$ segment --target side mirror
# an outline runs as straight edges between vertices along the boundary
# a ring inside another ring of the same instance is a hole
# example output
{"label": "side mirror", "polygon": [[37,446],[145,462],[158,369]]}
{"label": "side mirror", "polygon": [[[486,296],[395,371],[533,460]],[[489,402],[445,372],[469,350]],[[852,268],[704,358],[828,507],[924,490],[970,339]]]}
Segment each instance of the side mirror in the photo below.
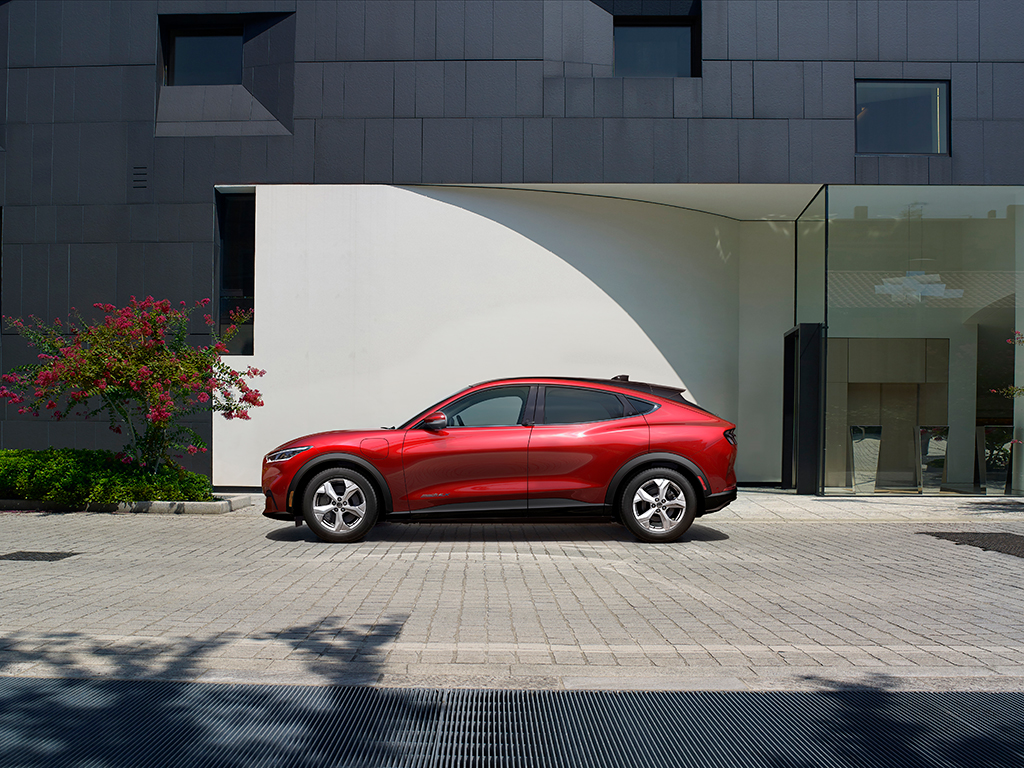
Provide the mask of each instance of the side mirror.
{"label": "side mirror", "polygon": [[442,412],[438,411],[430,414],[423,420],[423,428],[433,431],[442,430],[447,424],[447,416]]}

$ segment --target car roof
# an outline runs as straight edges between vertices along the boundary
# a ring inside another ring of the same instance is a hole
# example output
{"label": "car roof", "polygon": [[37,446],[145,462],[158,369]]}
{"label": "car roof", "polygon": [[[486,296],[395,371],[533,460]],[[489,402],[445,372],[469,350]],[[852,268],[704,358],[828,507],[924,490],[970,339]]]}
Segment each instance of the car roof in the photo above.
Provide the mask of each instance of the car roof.
{"label": "car roof", "polygon": [[686,396],[686,390],[682,388],[636,381],[630,381],[627,376],[622,376],[608,379],[584,377],[556,376],[531,376],[496,379],[476,383],[473,387],[489,384],[503,382],[543,383],[548,382],[574,382],[587,383],[613,387],[638,393],[652,395],[674,401],[682,400],[685,404],[705,411],[705,409]]}

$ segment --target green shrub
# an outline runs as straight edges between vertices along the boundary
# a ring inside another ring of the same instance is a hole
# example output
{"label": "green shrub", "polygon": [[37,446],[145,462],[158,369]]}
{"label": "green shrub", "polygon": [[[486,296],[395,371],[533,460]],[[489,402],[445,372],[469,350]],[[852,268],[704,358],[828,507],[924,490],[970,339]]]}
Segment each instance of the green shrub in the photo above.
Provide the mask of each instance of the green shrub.
{"label": "green shrub", "polygon": [[213,499],[210,479],[203,475],[186,471],[176,466],[162,465],[155,474],[135,465],[123,463],[116,454],[106,451],[50,448],[42,451],[20,450],[0,450],[0,498],[45,501],[69,505],[130,503],[137,501],[204,501]]}

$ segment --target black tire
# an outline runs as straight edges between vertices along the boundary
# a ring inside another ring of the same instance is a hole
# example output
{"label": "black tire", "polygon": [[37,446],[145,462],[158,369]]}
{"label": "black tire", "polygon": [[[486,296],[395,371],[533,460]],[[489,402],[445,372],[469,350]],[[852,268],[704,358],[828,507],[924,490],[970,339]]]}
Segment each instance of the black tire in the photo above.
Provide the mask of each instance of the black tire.
{"label": "black tire", "polygon": [[663,467],[654,467],[640,472],[627,483],[620,498],[619,511],[622,522],[639,540],[650,542],[671,542],[677,540],[691,525],[696,515],[697,505],[696,495],[690,482],[678,471]]}
{"label": "black tire", "polygon": [[307,524],[317,537],[326,542],[353,542],[361,540],[375,524],[378,516],[378,504],[377,495],[372,484],[362,473],[346,468],[329,468],[315,475],[306,486],[302,500],[302,514]]}

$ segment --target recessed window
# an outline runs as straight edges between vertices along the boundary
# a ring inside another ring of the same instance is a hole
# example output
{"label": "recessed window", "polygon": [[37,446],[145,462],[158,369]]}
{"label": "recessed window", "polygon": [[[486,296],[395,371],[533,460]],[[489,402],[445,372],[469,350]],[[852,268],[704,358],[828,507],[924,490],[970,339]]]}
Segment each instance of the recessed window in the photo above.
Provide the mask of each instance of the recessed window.
{"label": "recessed window", "polygon": [[545,391],[543,424],[566,424],[595,422],[621,418],[625,415],[625,409],[622,402],[617,395],[605,391],[563,387],[547,387]]}
{"label": "recessed window", "polygon": [[857,81],[856,86],[856,148],[858,153],[879,154],[949,154],[949,128],[948,83],[944,81]]}
{"label": "recessed window", "polygon": [[665,17],[641,16],[637,17],[615,17],[614,38],[614,73],[616,77],[700,77],[699,25],[696,17]]}
{"label": "recessed window", "polygon": [[[255,193],[217,194],[218,224],[220,240],[219,246],[219,293],[218,320],[221,331],[232,324],[231,314],[237,310],[245,311],[254,308],[255,258]],[[253,326],[251,320],[239,328],[238,334],[227,343],[230,354],[253,355]]]}
{"label": "recessed window", "polygon": [[171,29],[166,36],[166,53],[165,84],[175,86],[240,84],[242,80],[242,57],[243,37],[241,27],[185,28]]}

